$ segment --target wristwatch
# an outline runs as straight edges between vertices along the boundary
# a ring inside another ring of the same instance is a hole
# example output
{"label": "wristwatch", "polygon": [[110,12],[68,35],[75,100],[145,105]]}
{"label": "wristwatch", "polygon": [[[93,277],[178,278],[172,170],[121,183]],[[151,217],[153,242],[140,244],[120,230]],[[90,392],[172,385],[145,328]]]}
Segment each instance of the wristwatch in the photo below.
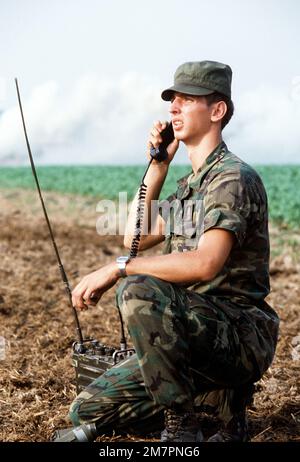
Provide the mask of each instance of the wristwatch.
{"label": "wristwatch", "polygon": [[130,260],[130,256],[119,256],[116,260],[117,266],[118,264],[119,272],[120,277],[125,277],[127,276],[126,271],[126,265]]}

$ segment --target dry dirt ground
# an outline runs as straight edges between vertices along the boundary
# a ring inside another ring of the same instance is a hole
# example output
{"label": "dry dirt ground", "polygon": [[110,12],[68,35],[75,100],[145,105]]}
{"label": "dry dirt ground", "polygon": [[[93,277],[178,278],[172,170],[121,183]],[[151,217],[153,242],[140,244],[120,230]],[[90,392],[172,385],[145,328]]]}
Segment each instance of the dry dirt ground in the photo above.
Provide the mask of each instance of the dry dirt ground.
{"label": "dry dirt ground", "polygon": [[[1,252],[0,277],[0,337],[6,341],[5,351],[0,350],[0,441],[49,441],[54,429],[71,425],[66,417],[69,405],[75,396],[75,381],[70,359],[71,346],[75,336],[72,316],[61,280],[40,205],[35,191],[7,191],[0,191],[0,246]],[[300,240],[299,233],[271,226],[272,257],[271,262],[271,292],[267,300],[277,311],[281,318],[280,336],[275,361],[259,384],[259,389],[249,413],[252,441],[264,442],[268,441],[300,441],[300,284]],[[66,271],[73,287],[82,276],[123,253],[121,237],[101,236],[96,233],[95,225],[97,217],[96,208],[97,199],[47,193],[45,199]],[[119,324],[114,302],[114,288],[103,296],[99,307],[80,314],[80,319],[86,335],[93,336],[105,343],[118,346],[119,338]],[[203,420],[203,431],[212,432],[215,424],[213,419],[207,416]],[[98,441],[123,441],[124,437],[103,435]],[[135,435],[127,435],[126,440],[138,440]]]}

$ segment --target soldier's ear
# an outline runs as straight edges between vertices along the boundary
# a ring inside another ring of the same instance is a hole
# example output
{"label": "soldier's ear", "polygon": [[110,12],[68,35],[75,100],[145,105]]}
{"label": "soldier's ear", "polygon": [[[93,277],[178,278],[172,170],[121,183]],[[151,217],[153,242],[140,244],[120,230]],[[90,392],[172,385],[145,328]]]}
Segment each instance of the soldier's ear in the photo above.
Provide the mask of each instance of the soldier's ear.
{"label": "soldier's ear", "polygon": [[223,101],[219,101],[212,104],[211,119],[212,122],[217,122],[221,120],[225,115],[227,111],[227,104]]}

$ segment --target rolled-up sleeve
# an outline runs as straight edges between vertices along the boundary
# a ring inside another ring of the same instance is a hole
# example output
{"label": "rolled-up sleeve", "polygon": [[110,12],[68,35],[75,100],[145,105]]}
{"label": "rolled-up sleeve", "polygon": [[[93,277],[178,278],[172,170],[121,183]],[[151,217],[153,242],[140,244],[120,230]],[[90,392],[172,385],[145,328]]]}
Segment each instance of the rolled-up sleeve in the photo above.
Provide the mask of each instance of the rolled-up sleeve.
{"label": "rolled-up sleeve", "polygon": [[214,228],[220,228],[233,232],[239,245],[242,246],[247,232],[248,222],[248,218],[251,211],[251,203],[249,187],[239,172],[227,172],[219,175],[210,183],[204,198],[204,232]]}

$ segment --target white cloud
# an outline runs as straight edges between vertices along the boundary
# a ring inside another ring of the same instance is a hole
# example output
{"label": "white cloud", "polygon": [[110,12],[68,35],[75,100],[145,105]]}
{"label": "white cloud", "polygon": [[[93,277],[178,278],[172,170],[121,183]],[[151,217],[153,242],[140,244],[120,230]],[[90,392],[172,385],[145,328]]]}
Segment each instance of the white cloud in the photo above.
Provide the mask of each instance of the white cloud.
{"label": "white cloud", "polygon": [[[84,75],[69,92],[65,92],[54,82],[48,82],[40,86],[27,98],[22,101],[23,109],[31,148],[34,155],[40,163],[48,164],[99,163],[108,164],[144,162],[146,141],[151,125],[155,119],[168,117],[166,104],[160,99],[160,86],[135,73],[127,73],[120,77],[118,81],[112,81],[101,79],[94,74]],[[23,163],[27,161],[27,155],[19,110],[17,105],[3,113],[0,119],[0,161],[4,162]]]}
{"label": "white cloud", "polygon": [[[108,164],[145,163],[146,142],[150,128],[154,120],[168,118],[168,105],[160,100],[161,84],[136,73],[127,73],[114,80],[100,78],[95,74],[86,74],[66,91],[53,81],[47,82],[34,90],[27,98],[23,98],[23,107],[32,151],[36,160],[41,164],[84,164],[93,163]],[[298,163],[300,148],[300,79],[294,78],[288,90],[267,86],[261,86],[236,98],[236,113],[223,135],[230,149],[249,163]],[[19,110],[17,105],[0,115],[0,163],[28,163],[27,154]],[[189,162],[186,154],[182,148],[176,158],[176,162]]]}
{"label": "white cloud", "polygon": [[236,112],[228,127],[226,134],[228,138],[230,147],[236,154],[251,163],[299,163],[300,159],[300,102],[299,81],[294,79],[290,88],[285,89],[262,85],[258,88],[241,95],[236,106]]}

